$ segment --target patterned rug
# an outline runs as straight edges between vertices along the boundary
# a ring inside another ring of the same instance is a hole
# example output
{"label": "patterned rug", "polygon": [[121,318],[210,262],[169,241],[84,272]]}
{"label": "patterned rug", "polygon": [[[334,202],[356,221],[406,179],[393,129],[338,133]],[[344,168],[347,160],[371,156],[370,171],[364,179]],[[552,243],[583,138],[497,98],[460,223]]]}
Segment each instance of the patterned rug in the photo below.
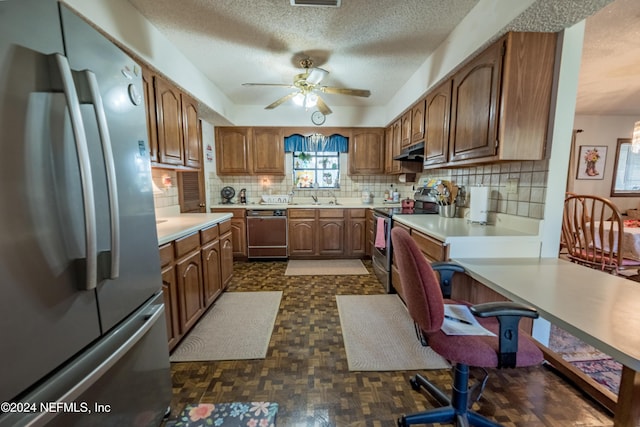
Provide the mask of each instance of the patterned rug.
{"label": "patterned rug", "polygon": [[562,358],[616,394],[618,393],[622,369],[622,365],[614,360],[612,358],[580,340],[557,326],[552,325],[549,346],[550,349],[562,356]]}
{"label": "patterned rug", "polygon": [[231,403],[203,403],[192,405],[187,405],[183,412],[179,415],[177,420],[167,422],[166,427],[243,427],[247,426],[264,427],[275,427],[276,416],[278,411],[278,404],[269,402],[233,402]]}

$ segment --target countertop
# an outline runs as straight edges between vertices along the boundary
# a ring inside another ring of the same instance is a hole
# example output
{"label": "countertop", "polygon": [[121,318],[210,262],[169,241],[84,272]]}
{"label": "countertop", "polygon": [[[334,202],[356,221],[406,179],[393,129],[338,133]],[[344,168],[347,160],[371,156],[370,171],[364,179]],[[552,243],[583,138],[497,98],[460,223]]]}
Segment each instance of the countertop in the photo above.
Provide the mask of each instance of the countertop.
{"label": "countertop", "polygon": [[232,218],[232,213],[192,213],[172,215],[165,215],[156,213],[157,217],[156,222],[158,238],[158,244],[161,245],[223,221]]}
{"label": "countertop", "polygon": [[640,372],[640,336],[637,332],[640,328],[640,287],[636,282],[555,258],[529,258],[473,259],[455,258],[454,261],[465,267],[470,276],[513,301],[529,304],[537,308],[541,316],[635,370]]}
{"label": "countertop", "polygon": [[394,221],[401,223],[441,241],[450,246],[449,257],[484,257],[488,258],[497,257],[539,257],[542,240],[540,235],[541,221],[533,219],[503,214],[494,215],[492,224],[484,225],[469,222],[466,218],[447,218],[437,215],[404,215],[400,214],[393,216]]}

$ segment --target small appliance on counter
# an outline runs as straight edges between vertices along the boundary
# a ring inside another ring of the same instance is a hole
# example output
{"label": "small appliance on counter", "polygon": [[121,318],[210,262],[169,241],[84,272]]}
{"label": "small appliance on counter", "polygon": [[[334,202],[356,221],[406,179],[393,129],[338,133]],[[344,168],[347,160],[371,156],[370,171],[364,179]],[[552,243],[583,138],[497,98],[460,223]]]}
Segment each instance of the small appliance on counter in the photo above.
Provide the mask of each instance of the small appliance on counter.
{"label": "small appliance on counter", "polygon": [[486,224],[487,222],[489,206],[489,187],[477,186],[470,187],[469,220],[470,222],[475,223]]}
{"label": "small appliance on counter", "polygon": [[431,188],[426,188],[424,187],[417,190],[414,194],[414,208],[417,209],[427,211],[431,213],[438,213],[438,204],[437,199],[433,193]]}
{"label": "small appliance on counter", "polygon": [[221,189],[222,204],[233,204],[232,200],[235,195],[235,191],[233,187],[227,186],[226,186]]}
{"label": "small appliance on counter", "polygon": [[241,204],[245,204],[247,203],[246,190],[244,188],[240,190],[239,195],[239,203]]}

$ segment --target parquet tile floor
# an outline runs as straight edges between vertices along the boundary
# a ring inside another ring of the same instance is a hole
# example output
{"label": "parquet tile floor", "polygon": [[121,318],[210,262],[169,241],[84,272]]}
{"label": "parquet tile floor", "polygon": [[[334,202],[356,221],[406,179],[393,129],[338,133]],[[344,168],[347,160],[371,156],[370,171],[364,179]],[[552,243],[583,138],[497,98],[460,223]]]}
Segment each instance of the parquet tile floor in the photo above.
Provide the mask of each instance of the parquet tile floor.
{"label": "parquet tile floor", "polygon": [[[430,409],[438,404],[424,393],[412,390],[407,379],[416,372],[349,372],[344,350],[335,295],[385,293],[373,273],[366,276],[284,276],[287,262],[279,261],[234,263],[234,277],[227,291],[252,291],[283,290],[283,296],[266,359],[260,360],[172,363],[173,397],[171,403],[173,417],[187,404],[200,402],[271,401],[279,402],[278,427],[326,427],[395,426],[398,415]],[[612,417],[580,392],[545,366],[525,369],[492,371],[483,396],[473,408],[508,427],[541,426],[613,426]],[[421,372],[443,389],[450,390],[451,377],[449,369]],[[370,262],[365,261],[368,271],[372,271]],[[243,325],[238,325],[239,334]]]}

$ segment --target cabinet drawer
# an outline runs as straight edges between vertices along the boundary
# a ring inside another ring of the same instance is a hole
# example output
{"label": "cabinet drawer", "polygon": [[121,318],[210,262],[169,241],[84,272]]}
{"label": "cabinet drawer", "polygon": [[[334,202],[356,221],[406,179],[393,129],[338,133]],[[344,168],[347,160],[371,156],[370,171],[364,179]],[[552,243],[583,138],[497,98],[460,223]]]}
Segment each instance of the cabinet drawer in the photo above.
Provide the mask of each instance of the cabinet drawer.
{"label": "cabinet drawer", "polygon": [[219,233],[218,224],[215,224],[205,229],[200,230],[200,239],[202,244],[204,244],[214,240],[219,237]]}
{"label": "cabinet drawer", "polygon": [[417,231],[413,230],[411,234],[413,238],[416,242],[421,250],[430,260],[435,261],[445,261],[447,258],[446,247],[442,241],[437,240]]}
{"label": "cabinet drawer", "polygon": [[319,217],[320,218],[344,218],[344,209],[341,209],[331,208],[329,209],[318,209]]}
{"label": "cabinet drawer", "polygon": [[219,228],[220,235],[223,235],[231,230],[231,220],[227,220],[218,224]]}
{"label": "cabinet drawer", "polygon": [[349,212],[351,218],[366,218],[366,209],[350,209]]}
{"label": "cabinet drawer", "polygon": [[175,253],[177,258],[181,258],[183,256],[196,249],[200,246],[200,237],[198,232],[193,233],[180,239],[175,240]]}
{"label": "cabinet drawer", "polygon": [[164,245],[159,248],[160,255],[161,267],[164,267],[172,262],[174,258],[173,257],[174,252],[173,251],[173,243],[171,242]]}
{"label": "cabinet drawer", "polygon": [[289,209],[288,212],[288,217],[291,218],[315,218],[316,209]]}

